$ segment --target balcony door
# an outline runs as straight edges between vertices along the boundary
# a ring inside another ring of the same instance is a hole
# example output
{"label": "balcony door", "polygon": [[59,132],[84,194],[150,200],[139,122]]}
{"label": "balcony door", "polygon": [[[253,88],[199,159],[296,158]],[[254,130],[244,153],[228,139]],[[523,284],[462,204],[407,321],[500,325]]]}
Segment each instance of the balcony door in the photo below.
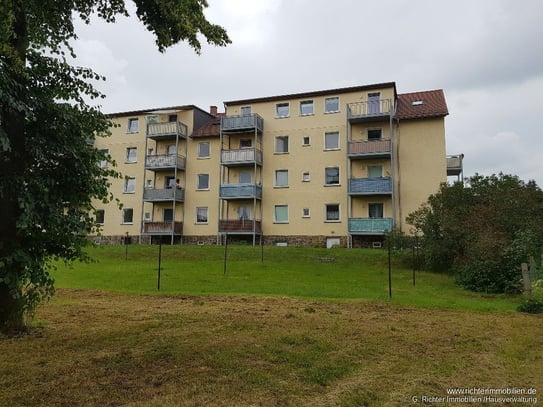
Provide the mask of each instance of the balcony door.
{"label": "balcony door", "polygon": [[252,172],[248,171],[241,171],[239,174],[239,183],[242,184],[248,184],[252,183]]}
{"label": "balcony door", "polygon": [[248,206],[240,206],[238,209],[238,219],[241,220],[250,220],[251,218],[251,208]]}
{"label": "balcony door", "polygon": [[384,216],[384,211],[383,204],[381,203],[370,203],[368,206],[369,218],[383,218]]}
{"label": "balcony door", "polygon": [[163,211],[163,221],[166,222],[172,222],[174,218],[173,215],[173,209],[171,208],[165,208]]}
{"label": "balcony door", "polygon": [[377,114],[381,113],[380,100],[380,93],[369,93],[368,96],[368,114]]}

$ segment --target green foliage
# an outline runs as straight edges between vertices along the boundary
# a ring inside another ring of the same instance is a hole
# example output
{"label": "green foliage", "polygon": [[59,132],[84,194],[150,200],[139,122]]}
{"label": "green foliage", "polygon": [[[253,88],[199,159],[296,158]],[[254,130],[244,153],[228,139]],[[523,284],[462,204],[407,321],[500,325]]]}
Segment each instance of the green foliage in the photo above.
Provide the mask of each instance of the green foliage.
{"label": "green foliage", "polygon": [[543,301],[539,299],[535,298],[531,298],[527,299],[516,308],[520,312],[536,314],[543,313]]}
{"label": "green foliage", "polygon": [[[72,19],[77,15],[88,24],[94,14],[108,22],[114,22],[117,15],[127,15],[124,0],[74,0],[67,2],[52,0],[4,0],[0,5],[0,212],[4,216],[0,226],[0,330],[7,331],[22,327],[24,314],[32,312],[40,301],[53,294],[53,280],[50,275],[50,260],[62,259],[66,261],[86,258],[82,248],[87,234],[96,230],[92,204],[94,200],[107,201],[113,199],[108,190],[108,178],[121,176],[113,169],[100,167],[98,163],[110,158],[92,146],[94,138],[108,136],[111,124],[93,103],[104,96],[93,88],[93,82],[105,79],[87,68],[70,66],[65,55],[75,56],[69,42],[77,38]],[[223,28],[208,22],[204,16],[205,0],[136,0],[137,14],[148,29],[156,35],[157,45],[160,51],[185,39],[197,53],[201,48],[198,36],[203,35],[209,43],[222,46],[230,42]]]}
{"label": "green foliage", "polygon": [[434,271],[450,271],[456,274],[458,282],[467,288],[475,291],[508,293],[519,291],[521,287],[520,263],[529,261],[529,257],[540,258],[543,241],[543,193],[534,182],[525,183],[515,176],[500,174],[487,177],[476,175],[469,179],[466,186],[460,182],[450,185],[443,184],[437,194],[431,196],[421,208],[409,215],[408,220],[422,236],[422,244],[426,267]]}

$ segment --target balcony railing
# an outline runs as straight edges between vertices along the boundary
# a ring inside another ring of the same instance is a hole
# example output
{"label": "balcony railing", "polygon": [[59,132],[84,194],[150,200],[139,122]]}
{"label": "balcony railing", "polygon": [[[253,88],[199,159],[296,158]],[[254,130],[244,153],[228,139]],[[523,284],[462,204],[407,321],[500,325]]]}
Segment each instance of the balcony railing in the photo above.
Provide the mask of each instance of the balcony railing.
{"label": "balcony railing", "polygon": [[261,165],[262,163],[262,151],[254,148],[243,148],[245,149],[223,150],[221,152],[221,164],[226,165],[244,165],[251,164],[255,163]]}
{"label": "balcony railing", "polygon": [[389,177],[381,177],[377,178],[353,178],[349,179],[349,194],[354,195],[361,195],[384,194],[392,194],[392,179]]}
{"label": "balcony railing", "polygon": [[347,119],[353,121],[366,121],[381,120],[390,116],[393,112],[393,104],[391,99],[382,99],[380,100],[376,100],[363,102],[349,103],[347,106]]}
{"label": "balcony railing", "polygon": [[223,116],[221,119],[221,131],[226,132],[237,132],[252,131],[256,130],[259,132],[263,132],[263,118],[257,114],[249,114],[251,115],[229,116]]}
{"label": "balcony railing", "polygon": [[391,139],[376,139],[378,140],[356,141],[352,141],[348,143],[348,155],[352,158],[361,158],[365,157],[370,158],[389,156],[391,153]]}
{"label": "balcony railing", "polygon": [[183,222],[144,222],[143,227],[143,234],[156,235],[171,235],[173,230],[174,235],[181,235],[183,230]]}
{"label": "balcony railing", "polygon": [[155,188],[145,188],[144,193],[143,200],[147,202],[155,202],[172,201],[174,200],[180,202],[184,201],[185,190],[181,188],[161,188],[163,189]]}
{"label": "balcony railing", "polygon": [[393,218],[349,218],[348,227],[349,233],[358,234],[383,234],[388,231],[391,231],[393,227]]}
{"label": "balcony railing", "polygon": [[175,168],[180,169],[185,169],[186,163],[185,157],[175,154],[166,154],[162,155],[146,155],[145,168],[151,170],[167,170]]}
{"label": "balcony railing", "polygon": [[147,123],[147,137],[154,139],[169,138],[176,137],[187,138],[187,127],[183,123],[177,122],[164,122],[160,123]]}
{"label": "balcony railing", "polygon": [[465,155],[462,154],[458,155],[450,155],[446,157],[447,171],[447,175],[450,176],[457,176],[461,174],[463,169],[463,160],[464,156]]}
{"label": "balcony railing", "polygon": [[243,219],[239,220],[219,220],[219,232],[224,233],[251,233],[253,232],[258,233],[262,233],[262,226],[260,220]]}
{"label": "balcony railing", "polygon": [[220,187],[220,198],[223,199],[253,199],[251,198],[262,199],[262,186],[260,185],[245,183],[241,184],[222,184]]}

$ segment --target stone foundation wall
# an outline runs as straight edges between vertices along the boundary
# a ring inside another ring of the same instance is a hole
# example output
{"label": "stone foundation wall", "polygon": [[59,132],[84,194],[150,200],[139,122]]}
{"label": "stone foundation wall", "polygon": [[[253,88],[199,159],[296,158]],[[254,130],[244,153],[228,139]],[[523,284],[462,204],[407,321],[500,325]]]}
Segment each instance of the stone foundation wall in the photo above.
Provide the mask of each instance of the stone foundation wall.
{"label": "stone foundation wall", "polygon": [[352,248],[378,248],[378,244],[380,243],[382,248],[385,248],[385,236],[370,236],[352,235]]}

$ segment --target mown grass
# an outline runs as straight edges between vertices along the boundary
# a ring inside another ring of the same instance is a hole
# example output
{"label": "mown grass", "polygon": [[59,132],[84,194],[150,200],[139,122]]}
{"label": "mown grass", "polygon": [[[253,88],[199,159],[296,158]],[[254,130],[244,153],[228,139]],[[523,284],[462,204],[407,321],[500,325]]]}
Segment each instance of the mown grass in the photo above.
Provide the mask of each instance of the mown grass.
{"label": "mown grass", "polygon": [[[430,396],[446,397],[447,388],[510,388],[543,390],[543,318],[539,316],[511,313],[422,308],[380,302],[326,301],[278,297],[236,296],[140,295],[61,288],[50,302],[38,310],[33,328],[29,334],[16,338],[0,338],[0,405],[11,406],[258,406],[411,406],[413,397]],[[527,405],[517,403],[500,405]]]}
{"label": "mown grass", "polygon": [[[389,301],[388,280],[388,254],[386,250],[332,249],[294,248],[290,247],[265,247],[263,252],[258,248],[243,246],[228,246],[226,268],[224,260],[225,254],[224,246],[162,246],[160,294],[191,295],[226,295],[287,296],[300,298],[341,300]],[[60,264],[54,274],[57,287],[95,289],[137,294],[157,294],[158,260],[159,246],[127,246],[110,246],[89,248],[89,253],[96,262],[88,263],[75,263],[67,267]],[[452,276],[416,271],[416,286],[412,283],[412,270],[402,265],[401,256],[411,255],[407,253],[392,252],[392,303],[417,306],[496,311],[514,311],[520,301],[518,297],[479,294],[466,291],[456,285]],[[334,262],[323,262],[322,258],[332,258]]]}

